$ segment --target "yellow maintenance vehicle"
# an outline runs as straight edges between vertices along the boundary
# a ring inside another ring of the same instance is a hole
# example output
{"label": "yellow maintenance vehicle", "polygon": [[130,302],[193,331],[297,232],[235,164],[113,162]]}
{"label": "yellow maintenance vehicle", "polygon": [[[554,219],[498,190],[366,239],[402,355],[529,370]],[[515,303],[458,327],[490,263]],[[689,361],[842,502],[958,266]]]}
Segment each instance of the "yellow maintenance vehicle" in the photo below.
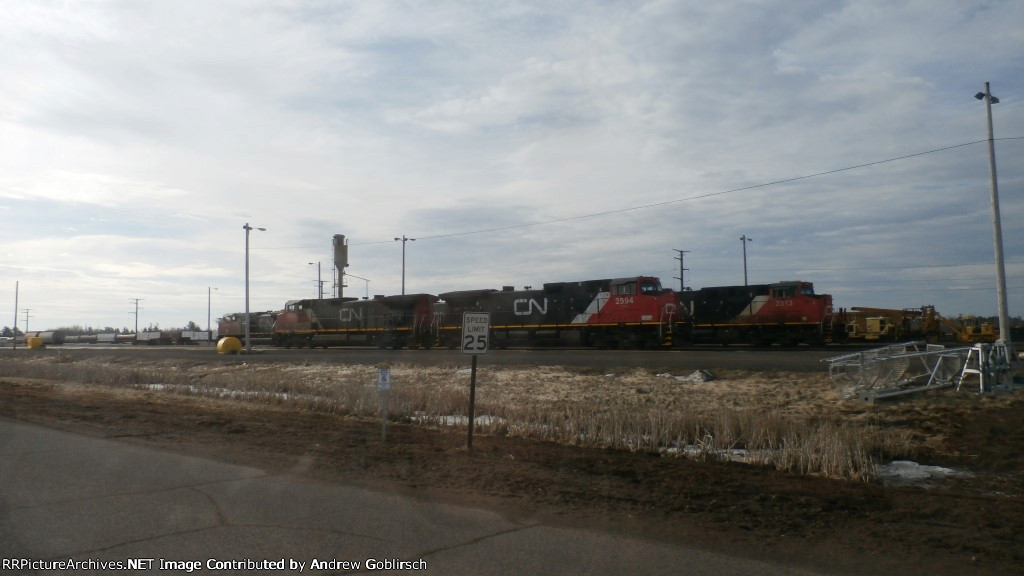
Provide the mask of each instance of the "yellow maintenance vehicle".
{"label": "yellow maintenance vehicle", "polygon": [[936,312],[935,315],[937,319],[953,336],[957,343],[965,344],[994,343],[998,338],[998,331],[993,323],[983,321],[974,316],[960,316],[955,320],[949,320]]}
{"label": "yellow maintenance vehicle", "polygon": [[862,307],[854,307],[840,312],[840,321],[844,324],[846,339],[856,341],[902,341],[926,338],[933,324],[925,309],[893,309]]}
{"label": "yellow maintenance vehicle", "polygon": [[873,341],[888,342],[918,340],[922,339],[932,343],[943,341],[969,345],[995,342],[998,337],[998,332],[992,323],[983,321],[973,316],[961,316],[954,320],[947,319],[935,310],[934,306],[929,305],[919,308],[892,309],[863,307],[854,307],[848,310],[841,310],[838,316],[845,330],[845,336],[848,341]]}

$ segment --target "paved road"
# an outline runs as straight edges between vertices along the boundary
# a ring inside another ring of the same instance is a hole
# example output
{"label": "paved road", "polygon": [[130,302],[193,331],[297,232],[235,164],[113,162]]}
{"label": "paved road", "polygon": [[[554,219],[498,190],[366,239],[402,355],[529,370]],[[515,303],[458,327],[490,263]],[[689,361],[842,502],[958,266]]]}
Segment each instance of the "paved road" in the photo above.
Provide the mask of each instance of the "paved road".
{"label": "paved road", "polygon": [[[489,511],[431,503],[345,486],[316,483],[291,475],[267,475],[259,470],[175,454],[121,442],[85,437],[0,418],[0,558],[2,574],[187,574],[190,561],[198,574],[307,574],[420,573],[447,575],[564,574],[623,575],[808,575],[800,571],[678,546],[507,519]],[[87,562],[69,570],[51,570],[37,562],[69,562]],[[122,571],[101,568],[105,562],[141,568]],[[386,561],[406,563],[407,571],[387,569]],[[38,563],[23,566],[25,559]],[[326,563],[314,568],[313,561]]]}

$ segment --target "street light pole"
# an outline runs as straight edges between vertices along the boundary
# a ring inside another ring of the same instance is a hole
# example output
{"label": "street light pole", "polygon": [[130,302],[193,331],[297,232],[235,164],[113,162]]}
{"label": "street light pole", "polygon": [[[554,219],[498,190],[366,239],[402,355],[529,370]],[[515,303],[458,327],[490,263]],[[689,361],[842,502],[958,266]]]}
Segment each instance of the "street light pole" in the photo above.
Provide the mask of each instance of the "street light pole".
{"label": "street light pole", "polygon": [[406,249],[405,251],[407,241],[415,241],[415,238],[407,238],[404,234],[401,238],[395,237],[394,241],[402,241],[402,281],[401,294],[404,295],[405,293],[405,287]]}
{"label": "street light pole", "polygon": [[218,288],[208,286],[208,318],[207,327],[208,337],[208,341],[212,341],[211,315],[211,305],[212,297],[211,299],[212,290],[216,290]]}
{"label": "street light pole", "polygon": [[740,239],[743,245],[743,256],[744,278],[744,286],[748,286],[747,262],[746,247],[746,243],[752,241],[752,238],[748,238],[744,234]]}
{"label": "street light pole", "polygon": [[997,282],[997,300],[999,319],[999,339],[1005,343],[1010,344],[1009,321],[1002,236],[998,192],[991,104],[999,103],[999,99],[991,95],[989,82],[985,82],[985,90],[976,94],[976,98],[985,102],[987,125],[989,167],[990,181],[990,198],[992,210],[993,226],[993,235]]}
{"label": "street light pole", "polygon": [[[315,262],[318,268],[318,299],[323,299],[323,283],[321,279],[321,262]],[[308,265],[313,265],[313,262],[309,262]]]}
{"label": "street light pole", "polygon": [[[250,231],[254,229],[247,222],[243,227],[245,231],[245,322],[245,344],[246,354],[251,354],[250,322],[249,291],[249,239]],[[266,231],[266,228],[254,228],[260,231]]]}

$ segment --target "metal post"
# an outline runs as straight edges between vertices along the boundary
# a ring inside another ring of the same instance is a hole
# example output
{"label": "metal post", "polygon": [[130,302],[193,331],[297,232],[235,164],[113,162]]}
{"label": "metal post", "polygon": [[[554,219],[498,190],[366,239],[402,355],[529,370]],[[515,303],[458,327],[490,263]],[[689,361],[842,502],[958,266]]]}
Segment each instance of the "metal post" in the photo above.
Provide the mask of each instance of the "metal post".
{"label": "metal post", "polygon": [[406,252],[405,250],[407,241],[415,241],[415,238],[407,238],[404,234],[401,238],[395,237],[394,240],[402,242],[402,275],[401,294],[404,295],[405,293],[405,284]]}
{"label": "metal post", "polygon": [[12,338],[12,349],[17,349],[17,328],[18,330],[17,321],[19,290],[20,281],[16,281],[15,309],[14,320],[14,324]]}
{"label": "metal post", "polygon": [[[249,294],[249,233],[253,228],[247,222],[243,227],[245,230],[245,321],[244,319],[245,329],[244,333],[245,341],[245,346],[246,354],[251,354],[250,321]],[[265,228],[254,228],[261,231],[265,231]]]}
{"label": "metal post", "polygon": [[[323,285],[321,273],[321,262],[319,261],[315,263],[318,268],[318,299],[323,299]],[[309,262],[308,265],[313,265],[313,262]]]}
{"label": "metal post", "polygon": [[212,297],[211,299],[212,290],[216,289],[218,288],[208,286],[208,318],[207,327],[208,337],[208,341],[212,341],[211,313],[211,307]]}
{"label": "metal post", "polygon": [[992,210],[993,226],[993,235],[997,283],[997,300],[999,319],[999,339],[1006,344],[1010,343],[1009,322],[1007,303],[1007,296],[1001,225],[994,144],[994,133],[991,108],[991,104],[999,102],[998,98],[991,96],[990,85],[986,81],[984,93],[977,93],[976,98],[984,100],[986,113],[987,125],[989,167],[990,183],[990,198]]}
{"label": "metal post", "polygon": [[746,249],[746,243],[753,240],[749,238],[744,235],[740,238],[743,245],[743,257],[744,279],[744,286],[748,286],[747,262]]}
{"label": "metal post", "polygon": [[469,404],[468,423],[467,450],[473,452],[473,435],[475,424],[475,398],[477,370],[477,354],[473,354],[471,364],[471,379]]}
{"label": "metal post", "polygon": [[391,368],[389,363],[382,363],[377,366],[378,370],[377,380],[381,406],[381,440],[386,441],[387,424],[388,416],[388,399],[391,386]]}

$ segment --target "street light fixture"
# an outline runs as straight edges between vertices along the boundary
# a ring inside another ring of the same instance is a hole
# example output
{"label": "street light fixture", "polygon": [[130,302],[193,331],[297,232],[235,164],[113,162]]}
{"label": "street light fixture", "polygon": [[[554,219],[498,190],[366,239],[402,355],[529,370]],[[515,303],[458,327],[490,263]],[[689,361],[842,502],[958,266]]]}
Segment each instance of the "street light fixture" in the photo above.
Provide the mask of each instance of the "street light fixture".
{"label": "street light fixture", "polygon": [[[245,322],[245,334],[244,332],[246,354],[251,354],[250,321],[249,296],[249,239],[250,231],[255,229],[247,223],[243,227],[245,231]],[[257,227],[256,230],[263,231],[267,228]]]}
{"label": "street light fixture", "polygon": [[744,278],[744,286],[748,286],[747,262],[746,247],[746,243],[752,241],[752,238],[746,237],[744,234],[740,239],[743,245],[743,256]]}
{"label": "street light fixture", "polygon": [[309,262],[308,265],[317,265],[318,271],[318,278],[317,282],[318,290],[318,299],[323,299],[323,283],[321,279],[321,262],[317,261],[319,262],[313,263],[315,262]]}
{"label": "street light fixture", "polygon": [[402,281],[401,294],[404,295],[405,293],[405,283],[406,253],[406,249],[405,251],[407,241],[415,241],[415,238],[407,238],[404,234],[401,238],[395,237],[394,241],[402,241]]}

